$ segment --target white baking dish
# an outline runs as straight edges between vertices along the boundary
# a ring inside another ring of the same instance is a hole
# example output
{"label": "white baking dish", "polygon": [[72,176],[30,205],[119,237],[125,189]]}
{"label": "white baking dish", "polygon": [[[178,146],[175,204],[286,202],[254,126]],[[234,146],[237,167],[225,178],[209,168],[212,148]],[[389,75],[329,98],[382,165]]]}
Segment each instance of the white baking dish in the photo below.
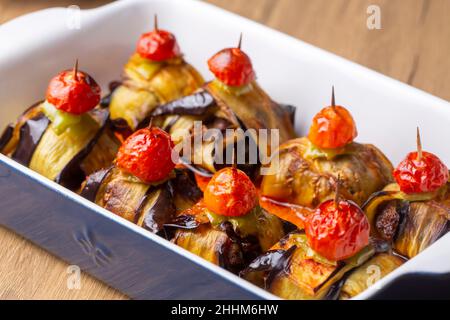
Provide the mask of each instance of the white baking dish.
{"label": "white baking dish", "polygon": [[[297,106],[296,129],[300,135],[305,133],[314,114],[329,102],[331,85],[336,85],[337,102],[349,108],[355,117],[359,132],[358,141],[375,143],[396,164],[408,152],[415,148],[415,128],[420,125],[425,149],[438,154],[445,163],[450,164],[450,150],[446,144],[450,134],[450,106],[447,102],[261,25],[199,1],[175,0],[131,0],[117,2],[97,9],[81,11],[81,29],[67,28],[68,11],[64,8],[44,10],[18,18],[0,27],[0,129],[16,118],[25,108],[43,97],[49,79],[56,73],[71,66],[77,57],[80,62],[80,68],[90,73],[102,86],[105,93],[109,81],[119,79],[122,67],[133,50],[138,36],[151,28],[153,15],[157,12],[161,27],[175,32],[187,60],[200,70],[207,79],[211,77],[207,70],[206,60],[221,48],[235,45],[241,31],[244,35],[243,48],[252,58],[259,82],[275,100]],[[0,154],[0,186],[12,181],[5,179],[12,172],[27,179],[64,199],[69,207],[73,204],[118,225],[119,229],[139,235],[139,241],[146,241],[173,254],[167,263],[185,261],[186,270],[195,270],[196,275],[183,286],[166,274],[164,280],[174,288],[170,294],[156,293],[150,281],[145,293],[115,280],[124,275],[110,275],[107,270],[86,269],[91,273],[134,297],[141,298],[194,298],[209,297],[224,298],[257,297],[269,299],[274,297],[227,272],[113,215],[7,158]],[[411,272],[450,272],[450,235],[447,234],[419,256],[409,261],[356,298],[370,298],[378,289],[403,274]],[[27,231],[26,221],[19,225],[9,217],[3,220],[0,212],[1,223],[13,229],[67,260],[72,260],[71,256],[35,235],[39,230]],[[204,296],[190,286],[208,288],[207,284],[199,283],[203,273],[211,282],[210,290],[217,285],[226,287],[224,294]],[[13,208],[26,219],[28,206]],[[192,292],[190,296],[179,291],[184,289]],[[126,272],[116,265],[116,272]],[[88,232],[102,229],[97,226]],[[41,233],[49,226],[41,226]],[[9,195],[0,196],[1,201]]]}

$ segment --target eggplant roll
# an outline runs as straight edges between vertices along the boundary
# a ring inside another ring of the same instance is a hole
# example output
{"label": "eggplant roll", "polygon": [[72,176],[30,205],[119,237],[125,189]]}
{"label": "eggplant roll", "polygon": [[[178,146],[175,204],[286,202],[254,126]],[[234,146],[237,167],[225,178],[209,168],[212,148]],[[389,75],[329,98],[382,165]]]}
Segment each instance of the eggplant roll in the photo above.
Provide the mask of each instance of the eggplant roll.
{"label": "eggplant roll", "polygon": [[114,89],[109,100],[109,106],[112,120],[122,132],[124,125],[133,132],[138,126],[152,111],[157,106],[190,94],[199,88],[204,82],[202,76],[189,64],[184,61],[183,58],[176,58],[163,62],[153,62],[147,59],[140,57],[136,52],[124,67],[124,73],[122,83]]}
{"label": "eggplant roll", "polygon": [[267,252],[250,263],[248,267],[241,272],[240,276],[260,287],[284,299],[297,300],[315,300],[336,298],[339,288],[338,284],[347,272],[361,265],[369,259],[374,253],[374,249],[369,246],[362,250],[352,258],[338,262],[329,260],[321,256],[310,248],[305,234],[300,232],[292,232],[282,239]]}
{"label": "eggplant roll", "polygon": [[[225,136],[217,146],[215,140],[204,137],[202,148],[192,148],[191,153],[182,155],[190,163],[194,163],[198,167],[211,173],[223,168],[226,161],[227,146],[236,143],[240,140],[244,141],[245,151],[238,150],[239,168],[248,173],[251,168],[260,163],[259,147],[262,140],[259,129],[278,129],[280,143],[294,137],[293,121],[295,107],[277,104],[262,90],[255,81],[243,87],[232,88],[220,83],[217,79],[206,84],[202,89],[191,95],[158,107],[151,115],[156,123],[171,134],[175,143],[179,144],[183,141],[195,140],[196,135],[203,133],[203,129],[216,129],[223,133],[228,129],[243,129],[234,136]],[[202,127],[199,133],[194,129],[194,121],[202,121]],[[270,134],[264,151],[271,155]],[[250,158],[256,155],[256,158]]]}
{"label": "eggplant roll", "polygon": [[142,182],[135,177],[129,174],[124,172],[115,166],[111,166],[110,168],[99,170],[88,177],[82,187],[80,194],[87,199],[95,203],[117,215],[144,228],[149,231],[167,237],[163,229],[165,224],[173,220],[177,213],[194,204],[196,200],[200,199],[202,194],[189,175],[191,173],[181,170],[176,170],[172,179],[156,185],[148,184]]}
{"label": "eggplant roll", "polygon": [[183,212],[179,215],[171,222],[165,225],[170,229],[175,229],[175,235],[172,241],[176,244],[193,253],[234,273],[238,272],[247,266],[249,262],[268,249],[284,235],[283,228],[281,221],[276,217],[267,213],[258,207],[246,215],[241,217],[227,217],[216,215],[209,211],[204,205],[202,200],[191,208]]}
{"label": "eggplant roll", "polygon": [[72,190],[78,189],[86,176],[102,168],[109,166],[112,162],[120,144],[113,133],[110,127],[108,110],[97,108],[87,113],[77,117],[75,122],[70,124],[62,131],[61,124],[57,125],[51,120],[52,116],[46,111],[46,102],[39,102],[29,108],[20,116],[15,125],[8,127],[1,139],[0,152],[52,180]]}
{"label": "eggplant roll", "polygon": [[366,203],[363,208],[367,215],[370,223],[372,236],[381,238],[391,243],[394,251],[407,258],[412,258],[421,252],[433,243],[449,230],[450,211],[450,183],[448,183],[433,193],[415,194],[409,195],[400,191],[398,184],[394,183],[387,186],[381,191],[374,194]]}
{"label": "eggplant roll", "polygon": [[405,260],[399,256],[387,253],[379,253],[361,266],[352,271],[343,281],[342,287],[340,288],[339,299],[344,300],[352,298],[363,292],[369,287],[403,264]]}
{"label": "eggplant roll", "polygon": [[274,199],[310,208],[315,208],[321,203],[333,197],[335,193],[335,182],[339,176],[341,180],[341,192],[342,196],[362,206],[372,193],[380,190],[392,181],[392,165],[383,153],[371,144],[352,143],[339,150],[325,151],[317,149],[307,137],[291,140],[279,147],[279,160],[272,163],[274,174],[264,176],[261,185],[261,194]]}

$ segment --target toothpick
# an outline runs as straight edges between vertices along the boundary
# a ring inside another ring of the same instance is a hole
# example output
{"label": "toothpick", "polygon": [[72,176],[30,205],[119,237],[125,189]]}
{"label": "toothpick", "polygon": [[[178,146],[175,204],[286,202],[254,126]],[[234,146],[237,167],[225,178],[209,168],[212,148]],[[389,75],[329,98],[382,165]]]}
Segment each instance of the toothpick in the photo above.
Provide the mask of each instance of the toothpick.
{"label": "toothpick", "polygon": [[335,203],[335,207],[337,211],[339,209],[340,197],[340,187],[341,181],[340,174],[338,174],[338,177],[336,182],[335,197],[334,201]]}
{"label": "toothpick", "polygon": [[335,93],[334,84],[332,87],[332,95],[331,102],[331,106],[334,107],[336,106],[335,99]]}
{"label": "toothpick", "polygon": [[152,128],[153,122],[153,117],[151,117],[149,121],[148,129],[149,127],[149,129]]}
{"label": "toothpick", "polygon": [[233,138],[233,161],[232,166],[235,170],[237,167],[237,140],[236,133]]}
{"label": "toothpick", "polygon": [[154,30],[157,31],[158,29],[158,18],[156,13],[154,16]]}
{"label": "toothpick", "polygon": [[418,126],[417,129],[417,139],[416,137],[417,144],[418,160],[420,161],[422,158],[422,145],[421,141],[420,130]]}
{"label": "toothpick", "polygon": [[241,31],[240,35],[237,48],[240,49],[241,49],[242,41],[242,39],[243,35]]}
{"label": "toothpick", "polygon": [[73,76],[75,81],[78,81],[78,74],[77,76],[78,70],[78,59],[77,57],[73,70]]}

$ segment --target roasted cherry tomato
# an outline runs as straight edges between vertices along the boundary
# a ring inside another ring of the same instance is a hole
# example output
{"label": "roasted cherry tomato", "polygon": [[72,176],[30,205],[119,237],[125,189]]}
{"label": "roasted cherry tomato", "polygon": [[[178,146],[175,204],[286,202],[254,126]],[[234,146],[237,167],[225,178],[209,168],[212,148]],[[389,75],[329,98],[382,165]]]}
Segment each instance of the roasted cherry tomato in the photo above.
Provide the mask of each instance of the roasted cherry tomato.
{"label": "roasted cherry tomato", "polygon": [[323,203],[308,217],[305,230],[310,247],[315,251],[324,257],[330,260],[335,261],[343,260],[352,256],[368,245],[370,228],[368,220],[363,211],[354,202],[343,200],[339,200],[337,205],[335,200],[328,200]]}
{"label": "roasted cherry tomato", "polygon": [[149,183],[159,182],[167,178],[170,173],[174,168],[175,164],[172,159],[172,152],[174,145],[168,133],[156,127],[152,127],[139,130],[126,139],[119,150],[117,157],[117,164],[122,170],[135,176],[144,182]]}
{"label": "roasted cherry tomato", "polygon": [[215,76],[219,80],[223,83],[230,86],[240,86],[248,84],[255,79],[255,75],[251,61],[247,54],[246,54],[239,48],[228,48],[222,50],[214,55],[213,57],[208,60],[208,65],[210,70]]}
{"label": "roasted cherry tomato", "polygon": [[89,111],[99,104],[100,100],[101,90],[99,86],[91,76],[84,72],[77,70],[77,66],[72,70],[67,70],[60,73],[51,80],[47,89],[46,98],[48,102],[55,106],[59,110],[73,114],[78,115]]}
{"label": "roasted cherry tomato", "polygon": [[357,129],[353,118],[349,111],[345,107],[335,105],[334,89],[333,87],[332,102],[331,106],[325,108],[315,115],[309,131],[308,138],[312,143],[320,148],[327,149],[333,149],[345,146],[353,141],[357,135]]}
{"label": "roasted cherry tomato", "polygon": [[243,172],[235,168],[227,167],[215,173],[206,187],[204,194],[204,202],[207,208],[214,213],[225,216],[241,216],[248,213],[257,205],[257,192],[256,188],[248,176]]}
{"label": "roasted cherry tomato", "polygon": [[171,33],[167,31],[158,29],[156,19],[155,17],[155,29],[152,31],[141,35],[141,36],[138,42],[136,52],[143,58],[158,62],[174,58],[180,55],[180,49],[176,40],[175,36]]}
{"label": "roasted cherry tomato", "polygon": [[418,152],[410,152],[407,156],[398,166],[393,173],[395,179],[399,185],[402,192],[409,194],[427,192],[433,192],[446,184],[449,179],[449,171],[445,164],[435,155],[428,152],[422,151],[420,158]]}

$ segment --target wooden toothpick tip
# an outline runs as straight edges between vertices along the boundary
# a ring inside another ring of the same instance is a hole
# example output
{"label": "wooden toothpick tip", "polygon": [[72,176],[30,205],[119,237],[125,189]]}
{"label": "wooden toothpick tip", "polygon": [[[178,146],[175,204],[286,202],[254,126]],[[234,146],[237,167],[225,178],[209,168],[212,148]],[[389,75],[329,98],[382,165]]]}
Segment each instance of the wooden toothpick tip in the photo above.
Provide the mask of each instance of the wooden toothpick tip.
{"label": "wooden toothpick tip", "polygon": [[335,99],[335,89],[333,84],[332,89],[332,93],[331,102],[331,106],[334,107],[336,106]]}
{"label": "wooden toothpick tip", "polygon": [[421,160],[422,158],[422,145],[421,141],[420,130],[418,126],[417,128],[417,135],[416,139],[417,147],[418,156],[418,160]]}
{"label": "wooden toothpick tip", "polygon": [[158,29],[158,17],[156,13],[154,16],[154,30],[157,31]]}
{"label": "wooden toothpick tip", "polygon": [[334,198],[335,208],[338,209],[339,209],[340,196],[340,192],[341,178],[339,173],[336,181],[335,194],[335,200]]}
{"label": "wooden toothpick tip", "polygon": [[151,117],[149,121],[149,123],[148,128],[151,129],[153,124],[153,117]]}
{"label": "wooden toothpick tip", "polygon": [[241,31],[240,35],[237,48],[240,49],[241,49],[243,35]]}
{"label": "wooden toothpick tip", "polygon": [[233,155],[232,166],[235,170],[237,167],[238,156],[237,153],[237,137],[238,136],[234,135],[233,142]]}
{"label": "wooden toothpick tip", "polygon": [[73,76],[75,81],[78,81],[78,74],[77,76],[78,70],[78,57],[75,62],[75,64],[73,70]]}

